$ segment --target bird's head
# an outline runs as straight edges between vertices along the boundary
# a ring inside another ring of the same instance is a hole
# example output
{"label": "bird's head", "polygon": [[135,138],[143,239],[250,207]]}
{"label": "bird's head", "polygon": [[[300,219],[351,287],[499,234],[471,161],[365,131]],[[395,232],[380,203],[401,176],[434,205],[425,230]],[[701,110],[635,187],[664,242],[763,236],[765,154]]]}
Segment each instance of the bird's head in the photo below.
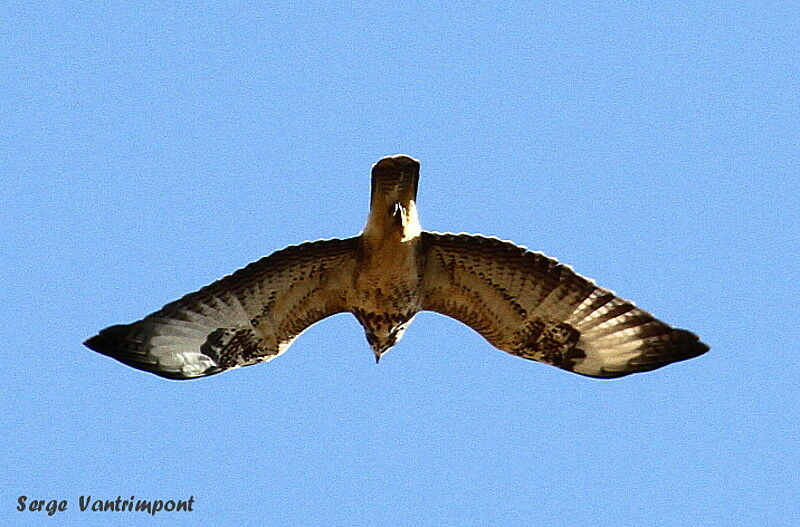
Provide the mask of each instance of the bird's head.
{"label": "bird's head", "polygon": [[358,320],[362,325],[364,329],[366,338],[375,356],[376,363],[380,361],[381,356],[387,352],[399,342],[413,319],[413,315],[403,320],[397,321],[388,321],[379,315],[357,315]]}

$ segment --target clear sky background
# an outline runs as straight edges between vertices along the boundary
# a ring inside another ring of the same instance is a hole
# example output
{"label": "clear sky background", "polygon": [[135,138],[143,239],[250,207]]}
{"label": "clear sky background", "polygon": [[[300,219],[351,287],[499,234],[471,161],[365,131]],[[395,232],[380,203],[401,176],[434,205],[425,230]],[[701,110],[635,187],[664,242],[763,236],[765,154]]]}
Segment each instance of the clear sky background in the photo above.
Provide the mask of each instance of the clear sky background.
{"label": "clear sky background", "polygon": [[[0,7],[0,269],[2,337],[0,523],[7,525],[219,525],[224,521],[265,525],[790,525],[798,518],[798,353],[800,158],[800,13],[795,2],[677,2],[431,3],[223,2],[10,2]],[[132,369],[85,349],[80,342],[107,325],[132,321],[270,252],[304,240],[355,235],[366,221],[371,163],[394,152],[422,160],[419,203],[423,228],[497,235],[558,258],[672,324],[698,333],[713,349],[700,358],[611,382],[589,379],[501,353],[459,322],[433,314],[420,314],[401,343],[376,366],[359,324],[348,314],[315,325],[275,362],[194,381],[172,382]],[[80,513],[79,495],[106,498],[195,499],[195,513]],[[69,509],[55,517],[15,511],[17,496],[69,500]]]}

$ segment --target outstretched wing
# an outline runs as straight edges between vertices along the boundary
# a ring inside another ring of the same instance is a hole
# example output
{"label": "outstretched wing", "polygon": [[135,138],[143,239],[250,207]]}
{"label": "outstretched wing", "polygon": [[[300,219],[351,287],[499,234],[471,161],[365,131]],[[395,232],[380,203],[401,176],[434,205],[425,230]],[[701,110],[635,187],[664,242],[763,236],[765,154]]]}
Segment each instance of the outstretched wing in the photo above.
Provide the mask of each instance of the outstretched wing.
{"label": "outstretched wing", "polygon": [[164,307],[160,310],[132,324],[111,326],[85,342],[89,348],[136,368],[174,379],[189,379],[218,373],[225,370],[271,360],[286,350],[294,339],[310,325],[330,315],[346,310],[345,299],[349,280],[355,268],[357,238],[308,242],[278,251]]}
{"label": "outstretched wing", "polygon": [[701,355],[709,349],[693,333],[667,325],[606,289],[601,288],[555,260],[507,242],[476,235],[422,232],[424,262],[422,308],[452,317],[472,327],[497,348],[518,356],[547,363],[587,376],[607,378],[656,369],[667,364]]}

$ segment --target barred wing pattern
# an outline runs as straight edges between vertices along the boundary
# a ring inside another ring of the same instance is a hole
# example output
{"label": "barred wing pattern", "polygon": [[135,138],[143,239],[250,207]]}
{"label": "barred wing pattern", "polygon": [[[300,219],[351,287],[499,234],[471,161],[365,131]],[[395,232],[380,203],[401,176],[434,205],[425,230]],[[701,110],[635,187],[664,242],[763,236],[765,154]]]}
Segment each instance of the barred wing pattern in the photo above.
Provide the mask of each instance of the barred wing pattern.
{"label": "barred wing pattern", "polygon": [[269,361],[285,351],[299,334],[312,324],[328,316],[347,310],[345,297],[348,283],[343,277],[352,275],[355,268],[358,237],[308,242],[280,250],[164,307],[136,323],[108,327],[84,343],[90,348],[136,368],[174,379],[188,379],[215,374],[228,369]]}
{"label": "barred wing pattern", "polygon": [[422,244],[425,266],[423,273],[423,308],[455,318],[473,328],[497,348],[523,358],[539,361],[587,376],[607,378],[656,369],[669,363],[688,359],[706,352],[709,348],[690,332],[669,326],[610,291],[596,286],[594,282],[575,273],[571,268],[543,255],[501,240],[477,235],[422,232]]}

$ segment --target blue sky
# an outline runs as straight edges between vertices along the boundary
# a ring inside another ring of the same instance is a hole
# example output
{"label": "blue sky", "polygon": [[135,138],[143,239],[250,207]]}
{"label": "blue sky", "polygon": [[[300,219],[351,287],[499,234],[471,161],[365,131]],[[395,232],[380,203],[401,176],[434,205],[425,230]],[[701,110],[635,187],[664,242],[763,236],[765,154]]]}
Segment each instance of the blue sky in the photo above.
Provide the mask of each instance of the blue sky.
{"label": "blue sky", "polygon": [[[0,520],[18,525],[138,524],[217,525],[223,522],[284,525],[790,525],[798,513],[798,242],[800,150],[800,12],[795,4],[628,2],[521,3],[294,3],[278,6],[253,3],[29,2],[0,8],[0,184],[3,377],[1,399]],[[190,382],[171,382],[123,366],[81,346],[81,341],[107,325],[131,321],[278,248],[310,239],[355,235],[366,220],[370,164],[393,152],[422,160],[419,202],[422,224],[429,230],[478,232],[509,239],[558,258],[672,324],[691,329],[713,348],[700,358],[611,382],[589,379],[500,353],[464,325],[434,314],[420,314],[400,344],[377,365],[353,316],[337,315],[314,326],[275,362]],[[193,513],[93,513],[77,511],[79,496],[196,499]],[[69,500],[69,509],[53,517],[14,509],[19,497]]]}

